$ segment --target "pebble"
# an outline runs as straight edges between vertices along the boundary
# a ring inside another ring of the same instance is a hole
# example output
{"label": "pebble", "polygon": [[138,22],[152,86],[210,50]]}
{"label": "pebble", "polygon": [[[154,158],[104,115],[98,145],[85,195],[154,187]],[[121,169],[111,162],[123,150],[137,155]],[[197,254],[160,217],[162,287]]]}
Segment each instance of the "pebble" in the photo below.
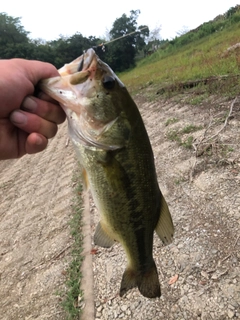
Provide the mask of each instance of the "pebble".
{"label": "pebble", "polygon": [[231,320],[233,318],[235,314],[232,310],[228,310],[228,316]]}
{"label": "pebble", "polygon": [[128,306],[126,305],[122,305],[121,308],[121,309],[124,313],[128,308]]}

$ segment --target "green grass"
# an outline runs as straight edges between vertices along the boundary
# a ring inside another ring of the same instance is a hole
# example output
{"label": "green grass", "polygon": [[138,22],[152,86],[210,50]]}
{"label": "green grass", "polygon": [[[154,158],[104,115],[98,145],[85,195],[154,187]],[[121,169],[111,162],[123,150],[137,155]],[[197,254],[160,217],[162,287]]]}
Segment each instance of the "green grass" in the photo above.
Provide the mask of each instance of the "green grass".
{"label": "green grass", "polygon": [[[162,49],[160,49],[152,55],[137,62],[137,66],[133,69],[119,74],[120,78],[132,94],[136,93],[141,88],[148,88],[147,93],[149,97],[151,87],[154,95],[157,89],[164,85],[175,84],[186,81],[226,75],[231,76],[223,81],[214,81],[203,87],[209,94],[216,93],[229,96],[230,97],[235,96],[240,89],[240,82],[239,78],[231,77],[240,73],[240,61],[238,52],[233,52],[228,55],[223,55],[227,48],[239,42],[240,36],[240,23],[237,23],[228,28],[187,44],[180,47],[175,47],[170,44]],[[196,99],[193,103],[197,104],[199,100],[204,99],[204,96]]]}
{"label": "green grass", "polygon": [[[187,149],[191,149],[194,138],[193,136],[189,136],[185,139],[183,139],[183,135],[191,133],[202,129],[204,127],[200,126],[196,126],[192,124],[188,124],[183,128],[178,130],[176,129],[170,129],[167,133],[167,135],[166,135],[169,140],[177,142],[179,146],[181,146]],[[170,118],[167,122],[169,123]]]}
{"label": "green grass", "polygon": [[165,126],[168,126],[179,121],[177,118],[170,118],[165,122]]}
{"label": "green grass", "polygon": [[200,126],[197,126],[190,124],[188,125],[186,125],[181,131],[181,133],[186,134],[200,130],[204,127]]}
{"label": "green grass", "polygon": [[83,299],[83,292],[80,290],[81,278],[82,280],[81,267],[83,259],[82,257],[83,237],[81,232],[82,220],[82,211],[83,207],[81,194],[82,192],[82,181],[78,169],[73,175],[72,181],[75,186],[74,194],[71,205],[72,211],[72,218],[70,222],[71,237],[73,238],[73,242],[71,256],[71,261],[66,271],[66,290],[56,294],[61,297],[62,301],[61,303],[63,308],[66,312],[66,320],[74,320],[78,319],[81,312],[81,308],[78,304],[79,298]]}
{"label": "green grass", "polygon": [[181,142],[181,146],[182,146],[187,149],[191,149],[192,147],[192,143],[194,139],[194,138],[193,136],[189,136],[187,139]]}

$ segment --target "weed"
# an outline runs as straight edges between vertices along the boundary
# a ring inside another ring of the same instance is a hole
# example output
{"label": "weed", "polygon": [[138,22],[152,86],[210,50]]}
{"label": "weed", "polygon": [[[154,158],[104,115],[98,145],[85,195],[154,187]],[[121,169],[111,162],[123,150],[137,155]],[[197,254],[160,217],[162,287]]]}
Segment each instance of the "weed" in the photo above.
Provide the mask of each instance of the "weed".
{"label": "weed", "polygon": [[167,126],[171,124],[175,123],[179,121],[177,118],[170,118],[165,122],[165,126]]}
{"label": "weed", "polygon": [[183,176],[180,176],[174,180],[174,183],[177,185],[179,185],[185,181],[186,181]]}
{"label": "weed", "polygon": [[205,93],[206,94],[198,95],[190,99],[189,103],[192,105],[198,105],[202,103],[207,97],[207,94]]}
{"label": "weed", "polygon": [[66,285],[67,289],[66,292],[57,292],[57,295],[61,297],[62,301],[61,303],[63,308],[67,314],[67,320],[73,320],[78,319],[80,314],[81,310],[78,304],[79,297],[83,298],[83,293],[80,288],[80,285],[82,277],[81,270],[81,266],[83,259],[81,254],[83,245],[83,238],[81,233],[82,217],[82,200],[81,196],[82,190],[82,186],[80,176],[80,174],[77,170],[73,175],[72,181],[76,185],[71,207],[72,207],[72,218],[69,224],[70,224],[71,235],[74,241],[71,254],[72,256],[72,260],[69,265],[66,271]]}
{"label": "weed", "polygon": [[189,125],[186,126],[180,131],[185,134],[194,132],[202,129],[202,126],[197,126],[189,124]]}
{"label": "weed", "polygon": [[181,142],[181,146],[185,147],[183,148],[191,149],[192,148],[192,144],[194,137],[193,136],[189,136],[185,141]]}
{"label": "weed", "polygon": [[177,130],[170,130],[169,132],[168,130],[167,137],[168,139],[172,141],[177,141],[175,142],[181,143],[181,138],[180,140],[179,134]]}
{"label": "weed", "polygon": [[181,179],[175,179],[175,181],[174,181],[176,185],[180,185],[181,181]]}

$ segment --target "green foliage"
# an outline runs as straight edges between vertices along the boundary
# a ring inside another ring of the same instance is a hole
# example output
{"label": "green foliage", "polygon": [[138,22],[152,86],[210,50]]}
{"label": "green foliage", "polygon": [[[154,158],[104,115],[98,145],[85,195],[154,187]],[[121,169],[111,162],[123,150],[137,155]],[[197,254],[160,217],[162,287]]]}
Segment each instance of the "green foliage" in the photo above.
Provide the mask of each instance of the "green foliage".
{"label": "green foliage", "polygon": [[[188,102],[194,105],[199,104],[210,94],[217,94],[224,95],[230,98],[235,96],[239,93],[240,87],[240,64],[239,51],[231,51],[227,53],[228,48],[239,42],[240,36],[240,22],[233,23],[234,17],[240,14],[239,8],[231,18],[231,23],[220,31],[189,43],[181,46],[174,45],[168,41],[161,45],[159,49],[154,53],[137,62],[137,67],[125,73],[120,73],[119,77],[128,88],[130,92],[136,92],[150,81],[154,80],[154,84],[147,90],[145,94],[147,98],[151,97],[156,97],[156,92],[163,92],[167,96],[183,91],[180,84],[190,81],[213,78],[216,80],[209,81],[207,84],[203,83],[190,90],[197,93],[194,99],[192,94],[191,97],[192,101]],[[161,88],[170,88],[162,91]]]}
{"label": "green foliage", "polygon": [[192,147],[192,143],[194,139],[194,138],[193,136],[189,136],[187,139],[181,142],[181,146],[185,147],[183,148],[191,149]]}
{"label": "green foliage", "polygon": [[[111,39],[105,46],[105,53],[100,45],[106,41],[93,37],[85,38],[79,33],[66,37],[61,36],[56,40],[46,42],[40,39],[32,40],[28,38],[29,32],[24,30],[19,17],[15,18],[9,16],[5,13],[0,13],[0,58],[11,58],[16,57],[46,61],[53,64],[58,68],[71,61],[81,54],[90,47],[94,47],[101,59],[110,65],[114,71],[119,72],[132,68],[138,64],[137,76],[131,79],[135,82],[135,78],[142,82],[141,87],[143,87],[143,82],[148,82],[154,78],[154,84],[161,82],[175,82],[181,80],[202,78],[210,75],[229,74],[236,74],[240,67],[239,56],[232,54],[224,58],[219,54],[220,50],[239,42],[240,30],[240,5],[229,9],[225,15],[218,16],[212,21],[204,23],[197,28],[171,40],[160,40],[158,36],[159,28],[149,36],[149,28],[145,25],[138,26],[137,22],[140,12],[139,10],[132,10],[129,15],[124,14],[114,22],[109,34]],[[232,92],[238,92],[238,83],[226,83],[225,91],[230,87]],[[211,90],[216,90],[213,86]],[[141,59],[145,55],[145,59]]]}
{"label": "green foliage", "polygon": [[165,126],[167,126],[171,124],[175,123],[179,121],[177,118],[170,118],[166,121]]}
{"label": "green foliage", "polygon": [[12,57],[29,57],[30,53],[33,49],[29,43],[28,36],[28,32],[26,32],[20,22],[20,18],[14,18],[9,16],[5,13],[0,13],[0,58],[2,59]]}
{"label": "green foliage", "polygon": [[[143,26],[137,27],[137,19],[140,13],[139,9],[135,11],[131,10],[129,18],[125,13],[120,18],[116,19],[110,32],[110,42],[107,46],[107,50],[104,59],[111,67],[115,71],[122,71],[130,68],[135,66],[135,58],[136,54],[144,48],[145,44],[145,38],[147,38],[149,34],[149,30],[147,26]],[[120,40],[113,41],[118,38]]]}
{"label": "green foliage", "polygon": [[185,134],[197,131],[203,128],[201,127],[203,126],[197,126],[190,124],[188,125],[186,125],[181,131],[181,133]]}
{"label": "green foliage", "polygon": [[240,21],[240,7],[236,5],[236,7],[231,8],[227,11],[225,15],[221,15],[215,18],[214,20],[207,22],[204,23],[197,28],[179,37],[174,37],[176,38],[170,41],[169,42],[169,43],[177,47],[181,47],[182,46],[198,40],[211,35],[217,32],[221,32],[224,29],[226,29],[232,25],[232,23],[236,23]]}
{"label": "green foliage", "polygon": [[[103,52],[101,44],[105,42],[103,39],[96,38],[92,36],[88,38],[83,37],[81,33],[77,33],[69,37],[60,36],[57,40],[47,42],[41,39],[31,41],[28,37],[29,32],[25,31],[21,23],[20,18],[13,18],[4,13],[0,14],[0,58],[12,58],[16,57],[30,59],[35,59],[52,63],[58,68],[70,62],[80,55],[86,50],[91,47],[95,49],[100,58],[110,65],[116,71],[126,70],[135,65],[135,55],[146,46],[145,40],[149,34],[149,28],[144,25],[137,27],[137,21],[140,11],[138,10],[134,11],[132,10],[129,17],[124,13],[121,18],[116,19],[110,32],[110,42]],[[120,40],[115,41],[116,38]]]}
{"label": "green foliage", "polygon": [[[169,140],[177,142],[179,146],[181,146],[188,149],[191,149],[194,138],[193,136],[189,136],[185,139],[182,139],[182,136],[202,129],[202,126],[197,126],[190,124],[189,124],[180,130],[175,130],[177,129],[171,130],[170,129],[167,133],[167,137]],[[172,122],[171,120],[173,119],[170,119],[166,122],[169,123],[167,124],[176,122],[177,121]]]}
{"label": "green foliage", "polygon": [[172,141],[178,142],[180,145],[181,141],[181,138],[180,140],[179,134],[177,130],[170,130],[169,132],[168,130],[167,137],[168,139]]}

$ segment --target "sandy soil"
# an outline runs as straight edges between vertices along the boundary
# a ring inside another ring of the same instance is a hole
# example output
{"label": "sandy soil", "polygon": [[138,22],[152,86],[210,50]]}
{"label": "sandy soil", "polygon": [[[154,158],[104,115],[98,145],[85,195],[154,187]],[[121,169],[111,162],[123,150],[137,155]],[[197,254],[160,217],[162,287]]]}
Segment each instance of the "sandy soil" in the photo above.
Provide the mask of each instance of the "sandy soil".
{"label": "sandy soil", "polygon": [[[116,245],[110,249],[97,248],[97,253],[93,256],[94,298],[96,319],[180,319],[209,319],[220,320],[240,318],[240,278],[239,232],[240,216],[240,162],[239,158],[240,126],[240,99],[233,105],[232,100],[212,98],[197,105],[187,104],[186,97],[176,97],[165,101],[161,99],[151,103],[144,101],[141,96],[136,97],[152,143],[161,190],[165,196],[171,210],[175,226],[174,243],[165,248],[157,238],[154,242],[154,257],[157,264],[162,291],[162,298],[153,300],[144,298],[134,289],[121,299],[118,295],[121,279],[125,266],[125,257],[120,247]],[[65,314],[56,295],[64,286],[66,268],[71,258],[70,254],[71,240],[68,223],[71,217],[72,175],[76,167],[76,160],[71,145],[66,148],[66,122],[44,152],[33,156],[25,156],[20,160],[0,161],[0,319],[12,320],[21,319],[65,319]],[[175,130],[181,131],[188,125],[203,127],[191,133],[179,135],[185,142],[190,135],[194,137],[194,144],[200,157],[196,157],[196,149],[188,149],[169,139],[169,134]],[[91,205],[92,218],[91,225],[93,233],[98,219],[96,209]],[[226,126],[224,122],[232,104],[232,111]],[[178,279],[171,286],[168,280],[177,275]],[[174,118],[178,121],[171,121],[166,125],[167,120]]]}

